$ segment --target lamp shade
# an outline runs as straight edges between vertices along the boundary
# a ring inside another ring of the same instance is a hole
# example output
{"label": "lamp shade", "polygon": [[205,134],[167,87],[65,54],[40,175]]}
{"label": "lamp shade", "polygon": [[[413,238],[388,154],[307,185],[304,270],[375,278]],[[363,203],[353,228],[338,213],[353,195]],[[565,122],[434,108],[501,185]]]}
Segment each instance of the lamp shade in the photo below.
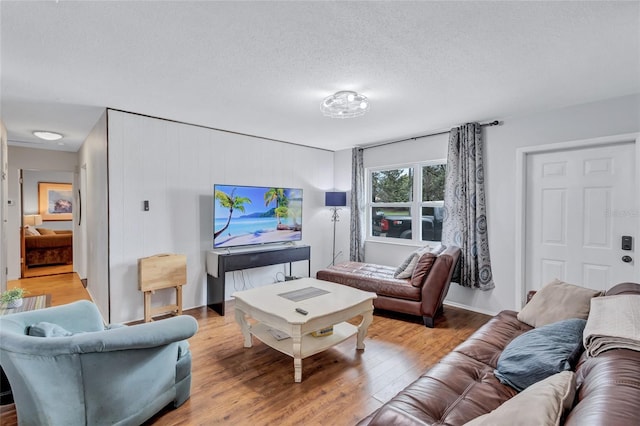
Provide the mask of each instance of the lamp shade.
{"label": "lamp shade", "polygon": [[42,216],[40,215],[25,215],[23,218],[23,223],[24,225],[28,225],[35,226],[40,225],[43,223]]}
{"label": "lamp shade", "polygon": [[325,192],[325,206],[335,207],[342,206],[346,206],[346,192]]}

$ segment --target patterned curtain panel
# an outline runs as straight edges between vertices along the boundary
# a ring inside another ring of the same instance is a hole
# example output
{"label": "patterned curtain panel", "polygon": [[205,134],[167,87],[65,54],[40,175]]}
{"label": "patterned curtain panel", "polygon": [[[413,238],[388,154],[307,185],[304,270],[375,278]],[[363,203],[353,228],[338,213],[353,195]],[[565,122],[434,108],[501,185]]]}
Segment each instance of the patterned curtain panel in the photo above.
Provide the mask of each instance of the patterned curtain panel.
{"label": "patterned curtain panel", "polygon": [[365,218],[364,204],[364,178],[363,155],[363,149],[359,148],[352,148],[352,172],[351,195],[350,210],[351,208],[350,227],[351,232],[350,245],[350,261],[364,262],[364,216]]}
{"label": "patterned curtain panel", "polygon": [[442,241],[443,245],[454,245],[462,248],[459,285],[476,289],[487,290],[494,289],[489,250],[486,215],[481,127],[478,123],[469,123],[457,128],[453,128],[450,133],[445,184],[444,211]]}

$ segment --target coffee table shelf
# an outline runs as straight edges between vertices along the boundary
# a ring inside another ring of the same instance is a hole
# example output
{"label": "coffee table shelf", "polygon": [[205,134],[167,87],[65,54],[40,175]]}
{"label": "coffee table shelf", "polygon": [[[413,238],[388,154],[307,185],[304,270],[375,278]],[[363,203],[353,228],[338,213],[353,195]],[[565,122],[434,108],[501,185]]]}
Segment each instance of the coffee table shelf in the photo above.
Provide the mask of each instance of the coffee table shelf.
{"label": "coffee table shelf", "polygon": [[[342,322],[333,326],[333,334],[327,336],[315,337],[309,334],[302,337],[301,354],[302,359],[320,352],[338,344],[356,334],[358,330],[357,327],[346,322]],[[285,354],[293,357],[293,339],[289,338],[281,340],[277,340],[269,331],[270,327],[261,323],[257,323],[251,326],[250,332],[261,341],[271,347]]]}
{"label": "coffee table shelf", "polygon": [[[294,382],[299,383],[302,379],[302,359],[325,350],[356,334],[356,350],[365,350],[364,340],[367,330],[373,319],[373,300],[378,296],[374,293],[364,291],[343,285],[310,278],[304,278],[296,280],[235,292],[235,317],[242,330],[245,348],[252,347],[253,336],[284,354],[294,357]],[[312,332],[330,327],[334,327],[333,334],[320,337],[311,336]],[[291,338],[278,340],[269,332],[269,328],[286,333]],[[355,326],[349,322],[358,315],[362,317],[360,324]],[[308,297],[309,292],[319,294]],[[308,313],[300,313],[299,308]],[[301,298],[299,293],[307,295]]]}

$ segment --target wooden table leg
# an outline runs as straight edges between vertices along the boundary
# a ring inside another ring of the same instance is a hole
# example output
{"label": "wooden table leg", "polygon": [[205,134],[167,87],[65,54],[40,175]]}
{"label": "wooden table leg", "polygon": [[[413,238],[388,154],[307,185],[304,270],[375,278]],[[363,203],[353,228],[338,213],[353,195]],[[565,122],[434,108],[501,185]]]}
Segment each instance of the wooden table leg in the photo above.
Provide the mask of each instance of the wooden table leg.
{"label": "wooden table leg", "polygon": [[294,382],[300,383],[302,378],[302,358],[301,353],[302,339],[300,326],[293,327],[293,333],[292,337],[293,343],[294,372]]}
{"label": "wooden table leg", "polygon": [[357,338],[357,342],[356,349],[361,350],[365,350],[364,339],[368,330],[369,325],[373,322],[373,310],[369,310],[362,314],[363,318],[361,322],[358,327]]}
{"label": "wooden table leg", "polygon": [[241,327],[242,332],[244,339],[244,347],[247,348],[252,347],[252,339],[250,331],[250,326],[247,321],[245,313],[236,306],[235,309],[235,317],[237,322]]}
{"label": "wooden table leg", "polygon": [[177,311],[177,315],[182,315],[182,303],[183,305],[182,298],[182,286],[180,285],[181,286],[176,286],[176,299]]}
{"label": "wooden table leg", "polygon": [[151,312],[151,291],[145,291],[144,294],[144,321],[146,322],[150,322],[152,321]]}

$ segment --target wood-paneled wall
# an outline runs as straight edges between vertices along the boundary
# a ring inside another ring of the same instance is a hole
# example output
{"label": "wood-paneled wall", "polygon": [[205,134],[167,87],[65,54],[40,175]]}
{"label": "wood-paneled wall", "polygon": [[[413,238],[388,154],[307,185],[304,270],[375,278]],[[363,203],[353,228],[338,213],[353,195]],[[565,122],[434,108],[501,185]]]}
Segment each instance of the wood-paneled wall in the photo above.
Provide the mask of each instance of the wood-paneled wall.
{"label": "wood-paneled wall", "polygon": [[[137,277],[137,259],[161,253],[179,253],[187,256],[188,283],[183,287],[185,308],[205,305],[206,298],[205,252],[213,247],[213,184],[226,184],[294,187],[303,189],[303,243],[312,246],[312,272],[331,263],[331,223],[329,210],[324,208],[324,192],[333,188],[333,152],[286,143],[277,142],[149,117],[109,110],[108,114],[109,138],[109,263],[111,322],[124,322],[143,318],[143,310],[139,300]],[[226,294],[230,296],[234,290],[234,281],[250,281],[255,287],[275,282],[275,275],[284,269],[272,267],[246,271],[230,277]],[[307,266],[305,262],[294,268],[294,273],[307,275]],[[169,304],[171,295],[158,294],[158,304]],[[144,211],[142,203],[149,200],[149,211]],[[348,228],[348,219],[342,223]]]}

